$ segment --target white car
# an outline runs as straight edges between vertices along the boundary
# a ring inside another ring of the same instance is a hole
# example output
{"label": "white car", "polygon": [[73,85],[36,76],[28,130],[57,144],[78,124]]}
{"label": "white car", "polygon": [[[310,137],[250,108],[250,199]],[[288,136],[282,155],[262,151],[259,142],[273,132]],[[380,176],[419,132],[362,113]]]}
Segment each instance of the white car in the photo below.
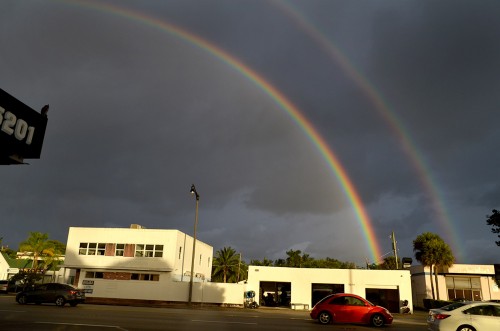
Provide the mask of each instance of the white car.
{"label": "white car", "polygon": [[427,319],[429,330],[434,331],[491,331],[500,330],[500,303],[477,301],[467,301],[463,302],[456,302],[446,306],[436,309],[431,309]]}

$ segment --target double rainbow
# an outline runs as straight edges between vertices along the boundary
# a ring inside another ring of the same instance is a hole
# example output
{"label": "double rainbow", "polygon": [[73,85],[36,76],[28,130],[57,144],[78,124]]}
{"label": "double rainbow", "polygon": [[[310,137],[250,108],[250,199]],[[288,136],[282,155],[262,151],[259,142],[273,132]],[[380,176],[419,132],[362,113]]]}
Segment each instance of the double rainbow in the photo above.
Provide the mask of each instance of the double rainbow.
{"label": "double rainbow", "polygon": [[184,29],[160,19],[119,6],[91,1],[63,0],[62,4],[70,4],[107,13],[140,23],[165,32],[190,44],[210,54],[226,64],[247,78],[271,98],[292,120],[304,133],[321,154],[331,170],[340,183],[345,194],[351,204],[360,225],[370,253],[372,261],[377,262],[382,255],[381,251],[372,222],[364,207],[363,203],[347,172],[332,149],[300,109],[296,106],[281,92],[261,75],[232,55],[206,40]]}

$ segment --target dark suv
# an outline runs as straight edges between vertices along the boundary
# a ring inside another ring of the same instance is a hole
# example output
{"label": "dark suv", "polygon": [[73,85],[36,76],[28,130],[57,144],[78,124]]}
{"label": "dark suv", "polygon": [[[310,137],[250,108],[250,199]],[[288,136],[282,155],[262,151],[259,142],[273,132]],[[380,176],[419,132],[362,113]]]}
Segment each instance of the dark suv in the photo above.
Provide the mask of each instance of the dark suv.
{"label": "dark suv", "polygon": [[67,302],[73,307],[79,303],[83,303],[85,300],[85,296],[84,291],[67,284],[51,283],[47,283],[45,284],[39,284],[24,290],[16,295],[16,301],[20,304],[34,303],[38,304],[45,303],[54,303],[58,306],[64,306]]}

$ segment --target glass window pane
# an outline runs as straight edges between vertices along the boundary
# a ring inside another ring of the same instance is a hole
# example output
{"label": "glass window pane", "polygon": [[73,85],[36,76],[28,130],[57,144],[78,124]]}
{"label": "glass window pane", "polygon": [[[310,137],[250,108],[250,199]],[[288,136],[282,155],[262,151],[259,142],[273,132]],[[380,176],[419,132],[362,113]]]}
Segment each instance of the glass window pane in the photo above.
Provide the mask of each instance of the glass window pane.
{"label": "glass window pane", "polygon": [[471,280],[471,287],[476,289],[480,289],[481,288],[480,279],[481,278],[473,278],[469,279]]}
{"label": "glass window pane", "polygon": [[455,283],[455,288],[470,289],[471,287],[470,282],[470,278],[458,277],[454,277]]}
{"label": "glass window pane", "polygon": [[456,298],[455,293],[456,292],[452,289],[448,289],[448,300],[454,300]]}
{"label": "glass window pane", "polygon": [[472,291],[470,290],[464,290],[464,296],[465,294],[464,298],[469,301],[472,301]]}

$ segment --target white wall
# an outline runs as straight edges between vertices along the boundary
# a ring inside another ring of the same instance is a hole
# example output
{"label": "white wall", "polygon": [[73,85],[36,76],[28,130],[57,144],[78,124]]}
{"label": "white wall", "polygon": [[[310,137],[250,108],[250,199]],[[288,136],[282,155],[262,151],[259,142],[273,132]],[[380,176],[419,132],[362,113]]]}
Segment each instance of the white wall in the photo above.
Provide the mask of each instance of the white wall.
{"label": "white wall", "polygon": [[[451,276],[478,277],[480,278],[482,300],[500,299],[500,290],[494,279],[494,275],[495,273],[493,265],[480,265],[456,264],[451,267],[441,270],[438,276],[439,290],[439,296],[440,300],[449,300],[446,284],[446,275]],[[430,277],[429,278],[430,268],[421,265],[411,266],[413,298],[415,306],[424,307],[423,300],[426,299],[432,299],[432,291]],[[432,275],[432,279],[434,282],[434,275]],[[434,283],[434,289],[436,292],[436,287]],[[437,291],[435,295],[437,300]]]}
{"label": "white wall", "polygon": [[[85,273],[90,270],[82,269],[80,278],[78,283],[78,287],[84,289],[93,291],[85,295],[89,298],[101,298],[122,299],[145,300],[153,300],[169,302],[188,302],[189,282],[177,282],[172,280],[169,273],[160,273],[159,281],[122,280],[92,279],[84,277]],[[246,286],[245,284],[231,284],[200,282],[193,284],[192,302],[197,303],[210,303],[232,305],[243,305],[243,296]]]}
{"label": "white wall", "polygon": [[311,308],[312,300],[312,283],[335,284],[343,284],[345,292],[359,295],[365,298],[366,288],[391,289],[398,289],[399,291],[401,300],[408,300],[410,308],[412,304],[410,272],[407,270],[371,270],[349,269],[323,269],[301,268],[286,268],[255,266],[249,266],[247,289],[255,291],[258,298],[261,298],[260,287],[260,281],[273,282],[290,282],[292,287],[291,292],[291,303],[309,304]]}
{"label": "white wall", "polygon": [[[143,270],[163,272],[170,271],[181,279],[189,281],[189,277],[182,277],[185,273],[189,274],[191,270],[191,265],[193,238],[177,230],[117,228],[90,228],[70,227],[68,235],[66,254],[64,265],[73,269],[90,268],[96,269],[135,270],[139,271]],[[117,256],[89,255],[79,255],[79,249],[80,243],[90,243],[154,244],[163,246],[163,257],[148,257],[141,258]],[[194,269],[194,273],[204,275],[206,281],[210,280],[213,256],[213,248],[197,239]]]}

